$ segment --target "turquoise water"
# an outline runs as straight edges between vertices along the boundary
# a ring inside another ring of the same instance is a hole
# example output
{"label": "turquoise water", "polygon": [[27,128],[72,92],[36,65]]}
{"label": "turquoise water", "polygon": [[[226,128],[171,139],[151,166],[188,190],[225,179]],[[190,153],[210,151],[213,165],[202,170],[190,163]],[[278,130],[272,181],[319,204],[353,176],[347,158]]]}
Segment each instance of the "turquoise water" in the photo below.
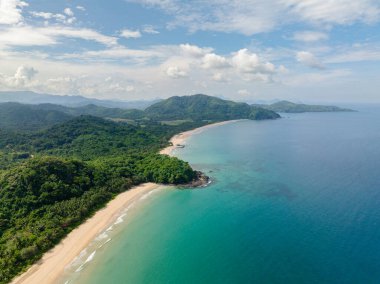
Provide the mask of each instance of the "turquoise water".
{"label": "turquoise water", "polygon": [[209,174],[215,181],[205,189],[189,190],[166,189],[156,191],[137,206],[112,235],[112,239],[96,252],[80,273],[76,273],[73,283],[380,283],[380,108],[363,108],[359,113],[329,113],[286,115],[282,120],[261,122],[243,121],[210,129],[188,139],[186,148],[177,151],[176,155],[188,161],[195,167]]}

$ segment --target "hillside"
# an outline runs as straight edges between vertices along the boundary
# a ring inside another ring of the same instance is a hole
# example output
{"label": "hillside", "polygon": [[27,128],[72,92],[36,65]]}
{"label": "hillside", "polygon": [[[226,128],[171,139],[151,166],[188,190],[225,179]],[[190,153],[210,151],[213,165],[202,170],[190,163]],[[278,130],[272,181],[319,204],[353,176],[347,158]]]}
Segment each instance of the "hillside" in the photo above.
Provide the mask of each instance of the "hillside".
{"label": "hillside", "polygon": [[236,119],[247,119],[258,120],[279,118],[280,116],[274,111],[255,106],[251,106],[245,103],[239,103],[204,95],[192,95],[194,96],[172,97],[154,104],[145,110],[133,109],[111,108],[99,106],[93,104],[77,107],[71,107],[49,103],[39,104],[0,103],[0,129],[7,130],[28,130],[32,131],[46,129],[53,125],[67,121],[72,118],[83,115],[87,115],[133,123],[134,125],[138,121],[147,119],[159,122],[169,123],[174,120],[175,123],[198,122],[211,122]]}
{"label": "hillside", "polygon": [[139,119],[144,117],[144,111],[137,109],[133,109],[113,108],[100,106],[93,104],[77,107],[69,107],[60,105],[52,104],[40,104],[32,107],[36,109],[50,110],[54,110],[62,112],[73,116],[88,115],[101,117],[106,118],[112,118],[133,119]]}
{"label": "hillside", "polygon": [[178,183],[189,182],[195,177],[195,173],[188,164],[175,158],[161,155],[156,155],[138,159],[126,157],[89,164],[76,160],[53,157],[33,158],[0,174],[0,283],[7,283],[24,268],[38,260],[44,253],[55,245],[72,230],[108,202],[117,194],[128,189],[135,184],[148,181],[164,183]]}
{"label": "hillside", "polygon": [[[144,182],[151,182],[167,184],[181,184],[195,182],[200,176],[189,164],[176,158],[158,154],[158,150],[168,145],[169,138],[175,134],[217,121],[245,118],[252,119],[270,119],[280,117],[275,112],[243,103],[237,103],[203,95],[197,95],[188,97],[173,97],[155,104],[144,111],[133,109],[109,108],[93,105],[71,107],[52,104],[26,105],[15,103],[0,103],[0,283],[5,283],[18,273],[39,259],[43,253],[50,249],[72,230],[119,193]],[[134,122],[128,123],[111,121],[109,118],[127,119]],[[163,123],[167,120],[176,123]]]}
{"label": "hillside", "polygon": [[341,112],[354,111],[350,109],[340,108],[336,106],[315,105],[299,104],[294,103],[287,101],[282,101],[267,105],[257,105],[263,108],[277,112],[288,113],[293,113],[314,112]]}
{"label": "hillside", "polygon": [[92,116],[79,116],[44,130],[8,133],[0,129],[0,283],[7,283],[14,276],[26,267],[39,259],[43,253],[50,249],[72,230],[105,204],[117,194],[141,183],[150,182],[169,184],[180,184],[192,182],[198,175],[187,163],[176,158],[157,154],[158,150],[168,144],[169,137],[176,133],[199,126],[195,124],[184,124],[180,126],[166,126],[159,123],[146,121],[144,125],[131,125],[115,122]]}
{"label": "hillside", "polygon": [[126,119],[134,120],[143,118],[145,115],[144,111],[136,109],[132,109],[110,108],[93,105],[88,105],[80,107],[70,107],[52,104],[41,104],[37,105],[14,103],[0,103],[0,129],[11,130],[27,130],[32,131],[37,130],[46,129],[56,124],[64,122],[77,116],[88,115],[105,118]]}
{"label": "hillside", "polygon": [[135,109],[143,109],[158,101],[156,100],[150,100],[128,101],[106,100],[102,100],[84,97],[82,96],[71,96],[67,95],[63,96],[37,93],[29,91],[4,91],[0,93],[0,103],[7,102],[16,102],[26,104],[55,104],[73,107],[85,106],[91,104],[110,108]]}
{"label": "hillside", "polygon": [[64,122],[72,118],[72,116],[68,114],[64,113],[60,111],[40,108],[35,108],[29,105],[24,105],[17,103],[2,103],[0,106],[0,128],[3,129],[32,130],[36,130],[46,128],[58,123]]}
{"label": "hillside", "polygon": [[150,118],[160,120],[184,120],[188,119],[198,121],[216,121],[238,119],[252,119],[256,120],[267,119],[275,119],[280,117],[277,113],[257,107],[253,107],[245,103],[239,103],[205,95],[197,94],[199,95],[185,96],[175,96],[159,102],[149,107],[145,111],[145,115]]}

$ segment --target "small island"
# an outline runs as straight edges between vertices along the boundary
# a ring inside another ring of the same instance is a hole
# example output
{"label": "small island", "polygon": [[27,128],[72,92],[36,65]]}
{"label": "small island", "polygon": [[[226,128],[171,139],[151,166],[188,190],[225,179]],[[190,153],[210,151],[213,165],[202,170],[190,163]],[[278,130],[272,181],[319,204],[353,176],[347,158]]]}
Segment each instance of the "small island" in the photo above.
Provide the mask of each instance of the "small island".
{"label": "small island", "polygon": [[265,109],[270,110],[277,112],[284,113],[293,113],[316,112],[351,112],[355,111],[347,108],[342,108],[335,106],[317,105],[299,104],[287,101],[280,101],[275,103],[267,105],[263,104],[258,104],[254,106],[256,106],[261,107]]}

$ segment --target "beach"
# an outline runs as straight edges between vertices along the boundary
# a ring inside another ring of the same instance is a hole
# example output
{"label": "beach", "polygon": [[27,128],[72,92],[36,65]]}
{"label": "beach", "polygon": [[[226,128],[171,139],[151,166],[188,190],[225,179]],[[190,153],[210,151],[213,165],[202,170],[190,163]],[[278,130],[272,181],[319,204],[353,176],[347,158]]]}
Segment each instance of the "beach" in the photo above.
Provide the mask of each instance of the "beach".
{"label": "beach", "polygon": [[[11,283],[16,284],[26,283],[31,284],[52,283],[56,283],[64,273],[66,267],[70,265],[73,261],[95,238],[115,221],[123,210],[146,194],[156,189],[162,185],[151,183],[145,183],[120,194],[108,203],[105,208],[101,209],[84,223],[70,233],[56,246],[45,254],[37,263],[33,265],[25,272],[14,279]],[[178,134],[172,137],[170,141],[173,145],[167,147],[160,151],[160,154],[172,155],[173,150],[176,149],[178,144],[183,145],[190,136],[197,134],[209,128],[235,122],[240,120],[230,120],[211,124]]]}
{"label": "beach", "polygon": [[171,155],[172,155],[173,150],[174,150],[179,147],[176,145],[184,145],[186,140],[190,137],[195,134],[201,133],[203,131],[210,128],[219,126],[239,121],[243,121],[241,120],[231,120],[227,121],[224,121],[211,124],[200,127],[195,129],[180,133],[174,136],[169,140],[172,145],[165,148],[160,151],[160,154]]}
{"label": "beach", "polygon": [[70,233],[56,246],[45,254],[42,259],[32,266],[24,273],[20,276],[16,277],[11,283],[18,284],[24,283],[33,284],[43,284],[55,283],[61,276],[64,272],[65,268],[103,231],[114,222],[119,216],[121,211],[146,194],[158,188],[160,185],[152,183],[145,183],[120,194],[114,199],[109,202],[106,207],[97,212],[84,223]]}

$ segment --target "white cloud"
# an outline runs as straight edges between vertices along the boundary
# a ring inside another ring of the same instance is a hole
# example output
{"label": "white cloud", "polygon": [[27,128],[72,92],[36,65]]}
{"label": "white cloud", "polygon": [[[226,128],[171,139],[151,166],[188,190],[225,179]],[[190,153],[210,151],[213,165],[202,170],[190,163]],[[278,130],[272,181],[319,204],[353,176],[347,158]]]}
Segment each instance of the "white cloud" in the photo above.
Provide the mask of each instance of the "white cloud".
{"label": "white cloud", "polygon": [[30,13],[32,16],[42,18],[46,20],[51,19],[55,16],[53,15],[55,14],[47,12],[43,12],[31,11]]}
{"label": "white cloud", "polygon": [[359,44],[359,45],[350,46],[350,47],[341,48],[334,54],[328,56],[325,60],[326,63],[350,63],[354,62],[373,61],[380,61],[380,45],[376,44],[368,46],[369,45],[363,45]]}
{"label": "white cloud", "polygon": [[30,67],[20,66],[17,70],[15,74],[15,78],[24,80],[29,81],[39,72],[32,67]]}
{"label": "white cloud", "polygon": [[26,2],[18,0],[0,0],[0,24],[16,24],[22,21],[23,20],[22,13],[22,8],[28,6]]}
{"label": "white cloud", "polygon": [[297,52],[296,57],[297,61],[308,66],[312,68],[320,69],[324,69],[324,67],[322,63],[310,52],[306,51],[299,51],[301,52]]}
{"label": "white cloud", "polygon": [[119,46],[117,47],[108,49],[93,51],[88,51],[81,53],[64,54],[64,55],[58,57],[58,59],[72,59],[74,58],[83,60],[102,61],[113,61],[118,62],[121,60],[128,60],[134,63],[149,63],[150,60],[157,58],[161,58],[164,56],[161,52],[153,50],[131,49],[126,48]]}
{"label": "white cloud", "polygon": [[220,82],[225,83],[223,82],[228,82],[228,80],[226,76],[224,76],[226,75],[220,72],[213,74],[212,79],[217,82]]}
{"label": "white cloud", "polygon": [[278,72],[281,74],[285,74],[289,73],[289,71],[285,66],[281,65],[278,67]]}
{"label": "white cloud", "polygon": [[180,44],[180,46],[179,46],[183,54],[186,55],[194,57],[201,57],[210,52],[214,49],[210,48],[202,48],[195,45],[187,44]]}
{"label": "white cloud", "polygon": [[40,28],[25,26],[13,27],[6,29],[0,29],[0,46],[46,46],[58,44],[61,38],[75,38],[93,41],[109,46],[117,45],[117,39],[114,37],[106,36],[90,29],[78,29],[58,26],[44,27],[38,27]]}
{"label": "white cloud", "polygon": [[153,26],[149,25],[147,25],[143,27],[143,32],[149,34],[159,34],[160,32],[156,30]]}
{"label": "white cloud", "polygon": [[[179,26],[183,26],[187,28],[191,31],[204,30],[211,30],[225,32],[237,32],[249,35],[265,31],[269,31],[274,28],[276,21],[276,16],[283,11],[283,5],[277,5],[268,1],[256,0],[220,0],[200,1],[195,5],[192,3],[174,0],[159,1],[153,0],[146,0],[140,1],[136,0],[136,2],[150,6],[158,6],[174,16],[174,20],[168,24],[172,27]],[[276,3],[280,0],[274,0]]]}
{"label": "white cloud", "polygon": [[350,0],[310,0],[306,1],[298,0],[285,0],[292,13],[300,17],[300,19],[308,22],[338,24],[344,25],[356,22],[372,23],[378,21],[380,17],[380,2],[377,0],[358,0],[354,1]]}
{"label": "white cloud", "polygon": [[203,61],[202,66],[203,68],[210,69],[217,69],[229,67],[230,65],[226,58],[222,56],[220,56],[214,53],[209,53],[205,55],[202,60]]}
{"label": "white cloud", "polygon": [[[283,82],[285,85],[298,86],[308,86],[309,89],[311,84],[319,84],[329,82],[333,82],[335,83],[338,78],[343,78],[348,76],[352,74],[351,71],[344,69],[338,69],[329,71],[321,72],[317,72],[297,74],[294,74],[285,79]],[[314,85],[317,86],[319,85]]]}
{"label": "white cloud", "polygon": [[45,20],[54,20],[60,23],[68,24],[72,24],[76,19],[74,16],[73,12],[69,8],[65,8],[67,9],[64,9],[64,14],[60,14],[60,13],[55,14],[48,12],[43,12],[31,11],[30,14],[34,17],[38,18],[42,18]]}
{"label": "white cloud", "polygon": [[83,11],[86,11],[85,7],[81,6],[77,5],[79,6],[76,6],[76,9]]}
{"label": "white cloud", "polygon": [[293,39],[297,41],[308,42],[315,42],[328,39],[328,35],[326,33],[315,31],[302,31],[300,32],[296,32],[293,37]]}
{"label": "white cloud", "polygon": [[269,62],[263,62],[259,57],[257,54],[249,52],[248,49],[241,49],[233,55],[232,60],[233,65],[235,66],[237,70],[243,73],[252,73],[252,74],[256,73],[271,74],[275,73],[276,70],[274,64],[273,64]]}
{"label": "white cloud", "polygon": [[122,30],[120,35],[123,37],[128,39],[129,38],[140,38],[141,36],[141,35],[140,31],[136,30],[135,31],[133,30],[125,29],[123,30]]}
{"label": "white cloud", "polygon": [[183,78],[187,76],[187,72],[186,71],[181,69],[177,66],[171,66],[167,68],[166,73],[170,78],[178,79],[179,78]]}
{"label": "white cloud", "polygon": [[70,17],[73,17],[74,15],[73,11],[69,8],[65,8],[64,10],[64,14],[65,14]]}
{"label": "white cloud", "polygon": [[110,46],[118,44],[117,43],[117,39],[114,37],[107,36],[99,33],[99,32],[90,29],[82,28],[83,29],[65,28],[56,27],[52,28],[45,28],[47,29],[41,31],[45,31],[48,35],[55,37],[61,37],[78,38],[86,40],[94,41],[106,45]]}
{"label": "white cloud", "polygon": [[238,95],[243,96],[249,96],[250,94],[250,92],[246,89],[240,89],[242,90],[238,90]]}
{"label": "white cloud", "polygon": [[178,26],[185,27],[191,31],[206,30],[225,32],[236,32],[247,35],[271,31],[280,25],[298,22],[305,22],[315,24],[333,24],[346,25],[357,22],[370,23],[379,21],[380,17],[380,2],[376,0],[295,0],[273,0],[269,1],[257,0],[220,0],[198,1],[195,4],[187,1],[173,0],[130,0],[128,1],[150,6],[156,6],[164,10],[174,18],[169,24],[169,28]]}
{"label": "white cloud", "polygon": [[23,87],[27,86],[38,72],[37,70],[32,67],[20,66],[16,69],[16,73],[12,76],[8,76],[2,75],[0,73],[0,84],[5,86],[8,87],[14,88]]}

